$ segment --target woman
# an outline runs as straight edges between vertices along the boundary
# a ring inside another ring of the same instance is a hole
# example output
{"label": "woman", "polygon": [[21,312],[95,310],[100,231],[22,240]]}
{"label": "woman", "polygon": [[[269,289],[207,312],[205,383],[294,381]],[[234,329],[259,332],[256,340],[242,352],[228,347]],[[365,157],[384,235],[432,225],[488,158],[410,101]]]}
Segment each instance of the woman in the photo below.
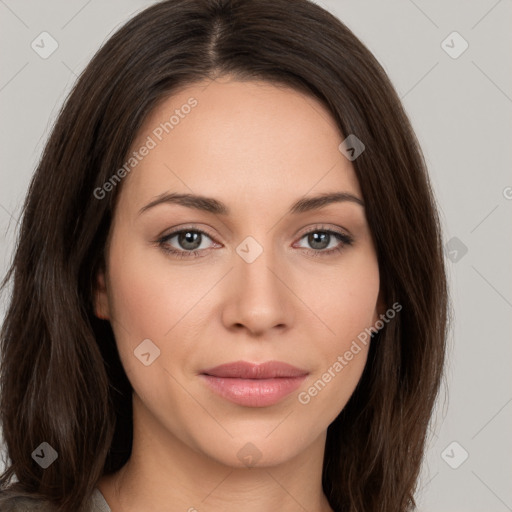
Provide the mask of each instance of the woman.
{"label": "woman", "polygon": [[0,481],[1,510],[128,511],[163,510],[412,511],[427,429],[442,374],[446,332],[447,293],[439,223],[424,161],[407,117],[385,72],[361,42],[336,18],[308,0],[175,0],[160,2],[137,15],[108,40],[82,74],[58,118],[27,195],[16,254],[5,282],[13,281],[12,295],[2,331],[1,420],[9,461]]}

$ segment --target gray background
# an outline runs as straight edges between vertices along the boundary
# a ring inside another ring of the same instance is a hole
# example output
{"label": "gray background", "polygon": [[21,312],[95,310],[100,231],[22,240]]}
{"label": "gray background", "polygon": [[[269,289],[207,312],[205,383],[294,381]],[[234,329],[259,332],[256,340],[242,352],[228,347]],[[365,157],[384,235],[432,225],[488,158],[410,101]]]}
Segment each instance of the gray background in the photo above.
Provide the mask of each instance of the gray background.
{"label": "gray background", "polygon": [[[511,152],[512,74],[510,65],[512,2],[508,0],[451,1],[432,0],[317,0],[346,23],[382,63],[400,95],[422,145],[441,211],[455,317],[450,338],[450,353],[443,390],[436,412],[418,494],[419,511],[512,512],[512,439],[511,332],[512,294],[510,260],[512,241],[509,222],[512,206]],[[0,0],[0,141],[1,153],[0,190],[0,275],[4,274],[11,257],[21,204],[55,116],[77,76],[106,38],[132,15],[154,2],[139,0],[115,0],[103,3],[97,0]],[[30,46],[43,30],[49,32],[59,45],[51,56],[43,60]],[[453,59],[463,48],[463,41],[452,36],[443,42],[455,30],[470,45],[464,53]],[[0,321],[6,304],[4,296],[0,306]]]}

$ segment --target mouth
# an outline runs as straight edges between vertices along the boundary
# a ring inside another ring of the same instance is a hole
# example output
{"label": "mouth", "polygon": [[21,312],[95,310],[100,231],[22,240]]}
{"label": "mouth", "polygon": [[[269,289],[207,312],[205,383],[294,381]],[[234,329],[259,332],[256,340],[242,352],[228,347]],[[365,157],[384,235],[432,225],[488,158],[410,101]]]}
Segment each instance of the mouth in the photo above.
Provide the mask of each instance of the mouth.
{"label": "mouth", "polygon": [[236,361],[200,371],[200,376],[208,387],[217,394],[231,402],[248,407],[263,407],[276,404],[298,388],[310,372],[285,363],[277,361],[269,361],[261,364],[257,364],[244,361]]}

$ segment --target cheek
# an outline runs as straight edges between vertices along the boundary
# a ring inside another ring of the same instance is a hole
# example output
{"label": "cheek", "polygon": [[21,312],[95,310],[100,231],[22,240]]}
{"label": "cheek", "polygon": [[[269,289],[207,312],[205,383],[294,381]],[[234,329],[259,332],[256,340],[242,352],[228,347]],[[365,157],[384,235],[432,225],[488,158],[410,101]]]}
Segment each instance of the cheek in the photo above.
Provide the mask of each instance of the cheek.
{"label": "cheek", "polygon": [[[179,321],[183,314],[183,304],[188,302],[184,296],[182,283],[174,281],[171,284],[156,261],[149,262],[143,248],[133,243],[128,243],[129,235],[122,233],[112,240],[109,258],[109,301],[112,324],[119,353],[126,372],[135,388],[142,377],[141,385],[155,385],[155,379],[166,377],[155,370],[161,366],[166,356],[168,342],[174,333],[172,329],[176,324],[180,327]],[[143,360],[137,358],[137,354],[145,354],[148,350],[150,355],[148,359],[156,362],[144,367]]]}
{"label": "cheek", "polygon": [[373,253],[369,251],[365,253],[361,252],[352,254],[344,260],[337,269],[329,268],[312,273],[304,273],[310,276],[304,281],[303,287],[300,293],[310,310],[316,313],[317,319],[318,331],[322,330],[323,334],[317,338],[324,352],[331,355],[350,346],[350,342],[362,332],[373,325],[377,319],[377,303],[380,286],[378,263]]}
{"label": "cheek", "polygon": [[358,255],[352,259],[347,257],[336,273],[331,270],[323,276],[321,274],[307,280],[302,293],[308,297],[308,306],[317,313],[319,319],[315,323],[316,336],[312,333],[315,343],[310,346],[311,360],[316,362],[311,375],[302,387],[299,402],[327,423],[333,420],[343,408],[353,392],[360,379],[366,363],[370,340],[371,329],[377,318],[377,303],[379,291],[379,272],[377,260],[370,251],[366,255]]}
{"label": "cheek", "polygon": [[197,280],[191,280],[187,272],[169,272],[169,268],[165,263],[165,256],[155,249],[140,246],[119,241],[117,245],[113,242],[110,255],[110,304],[113,315],[120,328],[128,332],[133,340],[153,337],[159,340],[164,340],[167,334],[180,320],[193,305],[193,300],[197,293]]}
{"label": "cheek", "polygon": [[[116,342],[123,366],[134,387],[140,395],[155,398],[160,392],[167,401],[174,392],[179,396],[180,391],[171,376],[182,378],[185,373],[187,378],[197,350],[198,326],[207,325],[208,303],[204,296],[219,278],[205,266],[202,270],[194,266],[171,266],[164,253],[153,247],[131,241],[128,233],[120,232],[111,242],[109,261],[109,297],[111,316]],[[148,366],[144,366],[136,356],[147,345],[159,356]],[[150,339],[151,343],[143,341]]]}
{"label": "cheek", "polygon": [[[187,418],[195,410],[178,382],[181,382],[180,363],[186,360],[194,349],[193,344],[175,343],[176,340],[185,340],[187,333],[187,321],[186,314],[197,299],[197,290],[192,286],[186,286],[187,277],[177,272],[172,275],[166,269],[165,258],[160,256],[154,257],[144,248],[122,243],[120,235],[117,246],[113,240],[111,247],[109,279],[111,316],[116,342],[123,367],[136,393],[155,416],[162,416],[170,424],[176,421],[169,411],[174,411],[176,417]],[[148,359],[153,361],[147,365],[137,356],[147,352],[150,354]],[[178,413],[175,404],[182,405]],[[173,428],[178,429],[176,424]]]}

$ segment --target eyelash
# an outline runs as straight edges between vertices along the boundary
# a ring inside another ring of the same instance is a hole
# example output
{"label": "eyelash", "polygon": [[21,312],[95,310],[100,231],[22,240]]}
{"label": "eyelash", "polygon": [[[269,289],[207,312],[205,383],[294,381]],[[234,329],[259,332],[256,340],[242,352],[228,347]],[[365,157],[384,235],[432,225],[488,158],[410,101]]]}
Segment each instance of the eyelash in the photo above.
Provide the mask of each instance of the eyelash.
{"label": "eyelash", "polygon": [[[201,252],[209,249],[197,249],[192,251],[180,250],[169,247],[168,242],[177,235],[184,232],[194,232],[204,235],[213,240],[213,237],[203,230],[192,228],[182,228],[166,235],[157,240],[158,245],[162,248],[163,251],[179,259],[186,258],[191,258],[202,257]],[[345,246],[349,246],[353,244],[353,238],[347,234],[329,229],[325,229],[322,226],[316,227],[302,235],[299,240],[301,240],[308,235],[312,233],[326,233],[333,236],[338,239],[341,243],[334,248],[326,250],[304,249],[309,255],[316,257],[320,256],[324,257],[337,254],[344,250]]]}

